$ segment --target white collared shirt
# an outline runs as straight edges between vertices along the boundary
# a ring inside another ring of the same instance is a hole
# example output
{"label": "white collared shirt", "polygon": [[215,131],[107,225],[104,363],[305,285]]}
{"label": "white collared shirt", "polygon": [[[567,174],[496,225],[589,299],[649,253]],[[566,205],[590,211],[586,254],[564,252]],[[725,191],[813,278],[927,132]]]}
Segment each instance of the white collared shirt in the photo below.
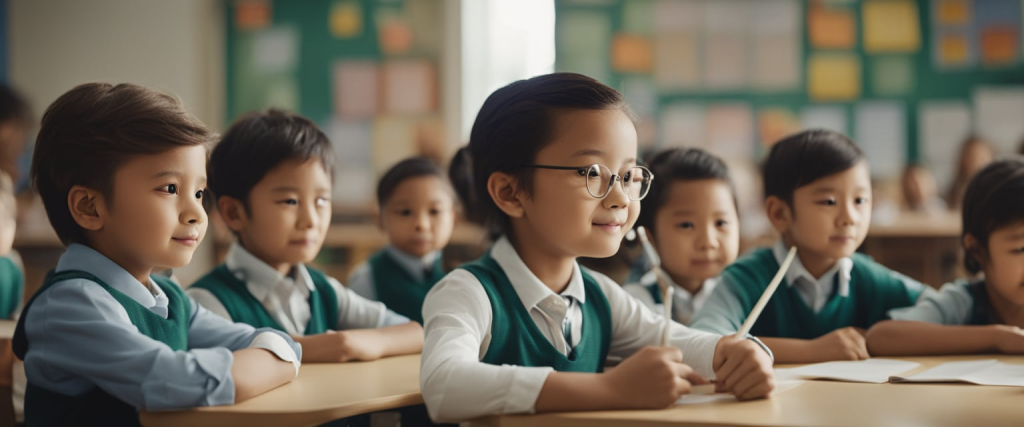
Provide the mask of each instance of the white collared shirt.
{"label": "white collared shirt", "polygon": [[[815,314],[821,311],[834,292],[838,292],[838,297],[847,297],[849,293],[849,286],[853,264],[852,259],[845,257],[840,259],[827,271],[821,277],[816,278],[803,266],[799,256],[795,256],[792,263],[786,273],[785,278],[789,287],[795,287],[798,293],[807,305]],[[780,240],[772,247],[772,252],[779,266],[783,263],[790,249]],[[838,280],[835,279],[838,273]]]}
{"label": "white collared shirt", "polygon": [[[437,258],[442,255],[440,251],[433,251],[422,257],[418,257],[404,252],[390,245],[385,249],[397,264],[411,275],[417,281],[423,280],[426,269],[434,267]],[[363,297],[372,300],[379,301],[373,275],[373,267],[366,261],[355,269],[348,279],[348,288]]]}
{"label": "white collared shirt", "polygon": [[[695,314],[703,305],[718,284],[718,278],[711,278],[704,281],[700,289],[694,294],[674,282],[670,283],[674,286],[673,296],[672,313],[673,320],[685,325],[691,322]],[[663,304],[656,303],[650,292],[649,287],[658,285],[655,272],[651,271],[642,276],[638,283],[627,284],[623,287],[626,292],[653,311],[660,314],[664,311]]]}
{"label": "white collared shirt", "polygon": [[[296,265],[290,276],[284,275],[246,250],[236,242],[230,247],[225,260],[226,267],[237,278],[245,282],[248,291],[290,335],[303,336],[311,315],[308,299],[315,286],[307,269],[301,264]],[[334,278],[327,279],[337,295],[339,319],[330,329],[336,330],[373,328],[408,323],[409,319],[389,310],[381,303],[365,299],[344,287]],[[231,321],[231,316],[217,297],[206,289],[189,288],[186,293],[208,310]]]}
{"label": "white collared shirt", "polygon": [[[424,399],[433,420],[440,422],[462,421],[483,415],[505,413],[532,413],[538,396],[552,368],[486,364],[480,361],[488,350],[491,338],[492,308],[484,288],[473,274],[466,270],[456,269],[439,282],[429,293],[424,304],[425,338],[420,381]],[[556,294],[536,277],[523,262],[507,238],[501,238],[492,246],[491,255],[508,277],[521,301],[544,336],[558,349],[566,349],[561,323],[567,312],[572,318],[573,341],[578,342],[583,319],[581,306],[587,303],[580,267],[575,263],[568,285],[561,295]],[[662,318],[631,297],[616,283],[602,274],[587,271],[597,282],[609,302],[612,329],[609,357],[628,357],[643,347],[659,345],[664,325]],[[712,360],[719,335],[698,331],[673,322],[670,344],[683,350],[685,362],[706,378],[713,378]],[[565,302],[566,296],[577,301],[570,305]]]}

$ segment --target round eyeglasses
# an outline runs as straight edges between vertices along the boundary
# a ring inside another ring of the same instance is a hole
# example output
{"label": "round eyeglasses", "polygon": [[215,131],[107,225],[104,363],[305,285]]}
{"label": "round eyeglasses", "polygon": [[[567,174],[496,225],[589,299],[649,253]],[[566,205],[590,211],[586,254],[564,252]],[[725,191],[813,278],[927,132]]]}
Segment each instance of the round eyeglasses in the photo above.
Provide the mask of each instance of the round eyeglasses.
{"label": "round eyeglasses", "polygon": [[568,170],[575,171],[585,179],[587,190],[591,196],[600,199],[607,196],[615,182],[619,181],[624,192],[630,200],[637,201],[641,200],[647,195],[654,177],[650,170],[642,166],[631,166],[621,176],[612,172],[607,166],[596,164],[581,167],[567,166],[560,166],[533,164],[524,165],[524,167],[559,170]]}

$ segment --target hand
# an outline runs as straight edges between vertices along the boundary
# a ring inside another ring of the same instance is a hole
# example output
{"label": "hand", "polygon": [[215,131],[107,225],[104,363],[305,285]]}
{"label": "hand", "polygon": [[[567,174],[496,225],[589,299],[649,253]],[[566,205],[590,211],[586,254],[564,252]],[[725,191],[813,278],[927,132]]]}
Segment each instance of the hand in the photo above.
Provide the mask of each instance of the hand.
{"label": "hand", "polygon": [[844,360],[864,360],[870,357],[869,353],[867,349],[865,336],[866,332],[863,328],[847,327],[846,328],[838,329],[811,341],[812,351],[815,355],[819,356],[821,361]]}
{"label": "hand", "polygon": [[999,352],[1007,354],[1024,354],[1024,331],[1016,326],[1006,325],[995,325],[996,329],[996,342]]}
{"label": "hand", "polygon": [[716,373],[716,392],[730,392],[740,400],[749,400],[767,397],[775,388],[774,372],[771,359],[766,351],[754,342],[743,337],[733,335],[721,338],[716,346],[713,363],[713,367]]}
{"label": "hand", "polygon": [[625,407],[641,409],[659,409],[669,407],[681,396],[691,392],[693,384],[707,384],[708,381],[692,370],[689,366],[682,363],[682,351],[676,348],[666,347],[646,347],[626,359],[613,370],[602,375],[611,391]]}
{"label": "hand", "polygon": [[359,361],[368,361],[380,359],[383,355],[383,347],[377,339],[379,336],[373,329],[355,329],[357,330],[333,331],[326,332],[335,336],[336,354],[338,357],[338,362]]}

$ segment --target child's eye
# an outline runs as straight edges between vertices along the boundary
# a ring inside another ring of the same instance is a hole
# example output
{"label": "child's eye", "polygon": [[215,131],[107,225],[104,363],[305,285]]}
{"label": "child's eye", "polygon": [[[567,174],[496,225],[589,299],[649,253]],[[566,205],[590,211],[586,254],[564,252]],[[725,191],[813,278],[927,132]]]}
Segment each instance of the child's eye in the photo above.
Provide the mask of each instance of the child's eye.
{"label": "child's eye", "polygon": [[1011,250],[1011,253],[1016,254],[1024,254],[1024,247],[1020,248],[1019,248]]}
{"label": "child's eye", "polygon": [[727,221],[723,220],[719,220],[715,222],[716,226],[717,227],[721,228],[727,226],[729,223]]}
{"label": "child's eye", "polygon": [[205,190],[198,190],[195,194],[196,199],[202,199]]}
{"label": "child's eye", "polygon": [[327,206],[329,204],[330,200],[330,199],[323,197],[321,197],[316,199],[316,206],[321,207]]}
{"label": "child's eye", "polygon": [[691,229],[695,227],[693,223],[691,222],[684,222],[680,224],[679,223],[679,227],[685,229]]}
{"label": "child's eye", "polygon": [[298,205],[298,200],[294,198],[291,198],[280,201],[279,203],[287,205]]}
{"label": "child's eye", "polygon": [[398,211],[399,215],[404,216],[410,216],[412,213],[413,212],[409,209],[403,209]]}
{"label": "child's eye", "polygon": [[429,213],[432,215],[438,215],[440,214],[440,210],[438,209],[430,209]]}
{"label": "child's eye", "polygon": [[160,188],[161,191],[171,194],[177,194],[177,188],[176,184],[167,184]]}
{"label": "child's eye", "polygon": [[856,198],[855,201],[856,204],[864,204],[868,203],[868,200],[869,199],[861,197],[863,198]]}
{"label": "child's eye", "polygon": [[828,206],[835,206],[837,203],[835,199],[833,198],[829,198],[831,199],[822,200],[818,202],[818,204]]}

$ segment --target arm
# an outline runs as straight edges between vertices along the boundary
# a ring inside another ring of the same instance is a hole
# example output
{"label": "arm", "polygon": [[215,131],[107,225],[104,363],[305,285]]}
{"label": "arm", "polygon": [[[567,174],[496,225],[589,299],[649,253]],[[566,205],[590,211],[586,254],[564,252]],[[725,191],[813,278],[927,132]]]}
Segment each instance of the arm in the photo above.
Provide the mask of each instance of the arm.
{"label": "arm", "polygon": [[811,340],[784,338],[760,337],[763,343],[771,349],[775,356],[775,363],[784,364],[800,364],[842,360],[863,360],[870,357],[865,340],[865,331],[859,328],[847,327],[835,330],[825,335]]}
{"label": "arm", "polygon": [[344,362],[356,360],[374,360],[384,357],[417,353],[423,349],[423,329],[418,323],[409,322],[404,324],[373,329],[359,329],[339,331],[330,331],[326,333],[308,336],[294,337],[295,341],[302,344],[305,351],[303,362],[328,363]]}
{"label": "arm", "polygon": [[1005,325],[972,326],[944,325],[914,321],[890,321],[882,321],[872,327],[867,336],[867,344],[872,354],[880,356],[916,356],[991,353],[1003,351],[999,343],[1019,334]]}
{"label": "arm", "polygon": [[234,403],[238,403],[267,392],[279,386],[289,382],[295,377],[295,369],[292,363],[281,360],[269,351],[258,348],[251,348],[236,351],[232,354],[234,359],[231,369],[231,375],[235,380],[235,398]]}

